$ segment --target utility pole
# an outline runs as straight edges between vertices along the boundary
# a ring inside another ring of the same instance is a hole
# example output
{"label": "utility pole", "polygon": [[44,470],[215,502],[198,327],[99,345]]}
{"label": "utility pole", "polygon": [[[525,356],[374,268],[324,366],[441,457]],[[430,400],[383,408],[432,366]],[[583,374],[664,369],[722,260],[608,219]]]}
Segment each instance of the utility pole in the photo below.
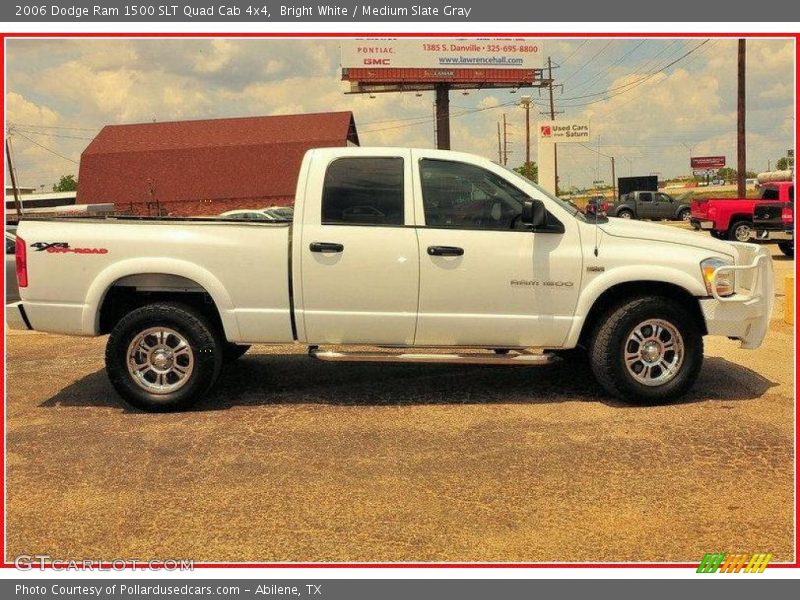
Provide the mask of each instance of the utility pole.
{"label": "utility pole", "polygon": [[502,163],[505,167],[507,165],[508,157],[508,145],[507,126],[506,115],[504,112],[502,116],[503,124],[503,156]]}
{"label": "utility pole", "polygon": [[617,188],[615,170],[615,157],[611,156],[610,158],[611,162],[611,168],[612,188],[613,198],[616,202],[617,198]]}
{"label": "utility pole", "polygon": [[[553,91],[552,62],[550,57],[548,57],[548,75],[549,83],[548,87],[549,93],[549,98],[550,116],[551,120],[555,120],[555,115]],[[557,197],[559,188],[558,181],[558,148],[556,142],[553,143],[554,161],[555,185],[555,194]]]}
{"label": "utility pole", "polygon": [[502,142],[501,141],[501,128],[499,120],[497,123],[497,131],[498,153],[498,164],[503,164]]}
{"label": "utility pole", "polygon": [[432,103],[433,119],[433,145],[435,149],[438,144],[437,118],[436,103]]}
{"label": "utility pole", "polygon": [[531,96],[522,96],[520,100],[520,104],[525,110],[526,151],[525,156],[525,173],[527,178],[531,180],[530,147],[530,114]]}
{"label": "utility pole", "polygon": [[19,192],[16,180],[15,171],[13,165],[8,134],[5,140],[5,146],[8,168],[12,185],[14,199],[14,203],[18,221],[22,216],[21,202],[19,198]]}
{"label": "utility pole", "polygon": [[745,183],[746,177],[746,145],[745,122],[746,62],[746,39],[738,39],[738,70],[737,103],[737,195],[741,198],[745,197],[746,189]]}
{"label": "utility pole", "polygon": [[450,86],[446,83],[435,83],[436,115],[437,141],[437,149],[450,150],[449,95]]}

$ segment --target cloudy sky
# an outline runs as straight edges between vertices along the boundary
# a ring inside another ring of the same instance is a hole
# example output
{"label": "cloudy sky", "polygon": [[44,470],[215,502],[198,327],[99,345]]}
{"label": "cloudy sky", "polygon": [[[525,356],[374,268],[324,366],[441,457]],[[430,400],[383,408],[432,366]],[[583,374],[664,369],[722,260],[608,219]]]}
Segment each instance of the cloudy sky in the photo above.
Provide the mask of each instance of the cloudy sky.
{"label": "cloudy sky", "polygon": [[[248,39],[186,40],[29,40],[7,40],[6,108],[20,184],[49,187],[60,175],[77,172],[80,153],[104,124],[344,110],[353,110],[362,145],[432,146],[432,94],[345,95],[347,84],[340,81],[338,40],[266,40]],[[591,121],[595,137],[590,149],[574,144],[559,147],[559,169],[562,185],[585,185],[595,179],[610,181],[610,161],[597,153],[616,157],[617,175],[660,173],[669,176],[688,173],[689,147],[694,155],[726,155],[730,166],[735,166],[736,92],[736,41],[711,39],[595,40],[544,40],[544,53],[559,65],[554,78],[564,86],[556,95],[556,109],[565,111],[559,118],[585,118]],[[748,42],[747,104],[748,167],[759,172],[793,146],[794,66],[793,40],[752,40]],[[536,90],[513,94],[508,90],[451,92],[451,136],[453,149],[481,154],[497,160],[497,123],[505,112],[509,123],[511,167],[524,161],[524,111],[515,104],[521,95],[528,92],[543,110],[547,99]]]}

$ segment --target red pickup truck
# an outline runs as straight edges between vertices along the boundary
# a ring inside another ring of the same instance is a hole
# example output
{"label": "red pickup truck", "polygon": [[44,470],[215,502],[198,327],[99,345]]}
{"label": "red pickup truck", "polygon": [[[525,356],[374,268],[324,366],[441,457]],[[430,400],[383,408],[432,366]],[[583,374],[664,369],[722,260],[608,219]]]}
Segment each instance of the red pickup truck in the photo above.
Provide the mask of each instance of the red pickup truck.
{"label": "red pickup truck", "polygon": [[692,200],[690,224],[696,229],[709,230],[712,236],[720,239],[744,242],[749,240],[754,231],[753,224],[753,217],[756,206],[764,202],[778,202],[789,203],[793,202],[794,190],[794,182],[772,182],[761,184],[760,198],[718,198],[698,199]]}

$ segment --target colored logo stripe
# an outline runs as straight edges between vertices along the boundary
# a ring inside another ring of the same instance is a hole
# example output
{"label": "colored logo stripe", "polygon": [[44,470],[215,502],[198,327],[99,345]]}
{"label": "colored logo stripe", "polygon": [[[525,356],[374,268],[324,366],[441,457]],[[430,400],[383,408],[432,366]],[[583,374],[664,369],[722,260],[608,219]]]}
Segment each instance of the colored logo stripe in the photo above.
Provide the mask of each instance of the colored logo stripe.
{"label": "colored logo stripe", "polygon": [[706,553],[695,572],[700,573],[738,573],[743,571],[745,573],[763,573],[771,559],[773,555],[768,553],[742,554]]}

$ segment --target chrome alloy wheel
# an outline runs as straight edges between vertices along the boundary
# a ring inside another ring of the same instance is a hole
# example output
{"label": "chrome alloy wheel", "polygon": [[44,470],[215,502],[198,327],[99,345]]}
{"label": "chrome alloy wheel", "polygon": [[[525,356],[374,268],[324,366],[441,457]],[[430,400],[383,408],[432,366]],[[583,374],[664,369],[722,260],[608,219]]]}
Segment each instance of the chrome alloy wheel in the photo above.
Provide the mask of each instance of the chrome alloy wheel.
{"label": "chrome alloy wheel", "polygon": [[662,319],[649,319],[637,325],[630,333],[626,341],[624,359],[629,374],[638,382],[647,386],[660,386],[672,380],[678,373],[683,363],[685,353],[683,339],[680,333],[674,325]]}
{"label": "chrome alloy wheel", "polygon": [[735,228],[734,233],[734,237],[736,241],[743,242],[748,242],[750,238],[752,229],[750,225],[745,223],[742,223]]}
{"label": "chrome alloy wheel", "polygon": [[128,372],[135,383],[146,391],[153,394],[168,394],[182,388],[189,380],[194,368],[194,353],[185,337],[176,331],[166,327],[154,327],[142,331],[133,339],[128,347],[127,358]]}

